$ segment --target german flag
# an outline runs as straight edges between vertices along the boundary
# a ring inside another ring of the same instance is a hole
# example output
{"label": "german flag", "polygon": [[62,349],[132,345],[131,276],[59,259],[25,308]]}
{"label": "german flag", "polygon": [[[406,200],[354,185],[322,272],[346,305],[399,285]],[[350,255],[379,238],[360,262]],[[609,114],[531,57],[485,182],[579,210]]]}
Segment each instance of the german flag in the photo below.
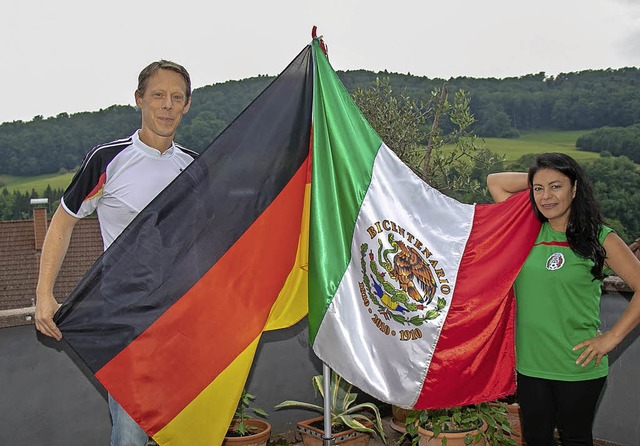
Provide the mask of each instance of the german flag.
{"label": "german flag", "polygon": [[290,326],[307,314],[306,276],[313,80],[312,46],[308,47],[260,94],[200,156],[145,208],[96,262],[54,316],[65,339],[122,407],[161,445],[219,445],[228,428],[251,365],[262,331]]}

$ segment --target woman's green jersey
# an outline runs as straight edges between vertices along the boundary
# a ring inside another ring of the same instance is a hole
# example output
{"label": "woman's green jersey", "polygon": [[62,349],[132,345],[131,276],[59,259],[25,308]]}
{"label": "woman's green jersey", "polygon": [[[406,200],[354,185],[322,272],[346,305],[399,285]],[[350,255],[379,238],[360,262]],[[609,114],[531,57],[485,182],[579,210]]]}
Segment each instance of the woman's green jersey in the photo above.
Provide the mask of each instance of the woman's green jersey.
{"label": "woman's green jersey", "polygon": [[[565,233],[553,230],[547,222],[542,225],[539,235],[514,284],[517,305],[516,318],[516,360],[518,373],[533,377],[566,381],[578,381],[598,378],[608,375],[608,361],[606,355],[597,367],[593,359],[585,368],[575,363],[581,352],[572,350],[576,344],[596,336],[601,323],[600,316],[601,281],[594,279],[591,273],[593,262],[577,255],[569,247]],[[612,230],[607,227],[601,227],[600,244]]]}

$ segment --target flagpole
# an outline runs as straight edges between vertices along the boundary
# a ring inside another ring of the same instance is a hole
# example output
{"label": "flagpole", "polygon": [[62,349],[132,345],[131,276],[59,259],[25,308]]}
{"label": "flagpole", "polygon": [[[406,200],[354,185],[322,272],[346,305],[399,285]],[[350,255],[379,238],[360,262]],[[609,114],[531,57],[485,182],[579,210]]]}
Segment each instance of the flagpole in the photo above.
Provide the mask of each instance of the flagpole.
{"label": "flagpole", "polygon": [[328,365],[323,362],[323,376],[324,398],[324,425],[323,446],[333,446],[335,443],[335,439],[332,434],[331,425],[331,376],[331,371]]}
{"label": "flagpole", "polygon": [[[332,418],[331,409],[331,400],[332,396],[331,389],[331,371],[328,365],[323,362],[323,377],[324,399],[324,423],[323,446],[335,446],[335,439],[333,436],[331,425]],[[317,37],[316,32],[318,28],[314,25],[312,29],[312,38],[319,41],[319,46],[326,56],[327,52],[326,47],[321,37]],[[315,58],[315,51],[311,52],[314,68],[316,63]],[[315,69],[314,72],[314,82],[316,81],[315,76]]]}

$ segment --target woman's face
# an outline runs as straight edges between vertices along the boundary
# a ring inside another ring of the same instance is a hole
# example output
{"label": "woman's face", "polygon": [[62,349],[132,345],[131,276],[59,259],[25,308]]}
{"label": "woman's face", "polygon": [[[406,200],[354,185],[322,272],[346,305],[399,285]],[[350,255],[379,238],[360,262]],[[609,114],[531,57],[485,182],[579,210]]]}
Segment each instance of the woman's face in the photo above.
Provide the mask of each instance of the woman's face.
{"label": "woman's face", "polygon": [[576,186],[571,184],[570,178],[556,170],[547,168],[538,170],[533,177],[532,185],[534,200],[538,209],[544,217],[546,217],[553,229],[559,231],[565,232],[570,213],[571,205],[576,192]]}

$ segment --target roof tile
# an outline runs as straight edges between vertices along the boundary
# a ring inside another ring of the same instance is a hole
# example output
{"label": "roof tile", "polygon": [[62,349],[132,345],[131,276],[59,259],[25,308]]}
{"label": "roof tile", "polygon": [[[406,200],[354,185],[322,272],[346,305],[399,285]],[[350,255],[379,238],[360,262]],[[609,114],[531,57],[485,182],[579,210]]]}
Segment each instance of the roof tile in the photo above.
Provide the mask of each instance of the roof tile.
{"label": "roof tile", "polygon": [[[19,221],[0,221],[0,310],[14,310],[33,306],[35,302],[35,292],[38,276],[40,255],[40,251],[35,249],[34,220],[21,220]],[[54,294],[59,302],[62,302],[89,268],[102,253],[103,245],[97,218],[86,218],[78,221],[73,232],[71,242],[54,288]],[[24,323],[33,323],[27,316]],[[12,321],[11,325],[18,325]]]}

